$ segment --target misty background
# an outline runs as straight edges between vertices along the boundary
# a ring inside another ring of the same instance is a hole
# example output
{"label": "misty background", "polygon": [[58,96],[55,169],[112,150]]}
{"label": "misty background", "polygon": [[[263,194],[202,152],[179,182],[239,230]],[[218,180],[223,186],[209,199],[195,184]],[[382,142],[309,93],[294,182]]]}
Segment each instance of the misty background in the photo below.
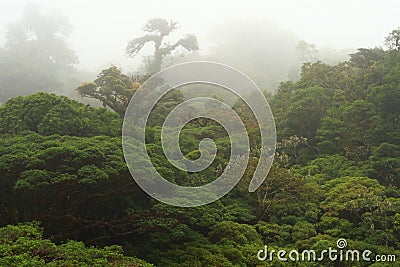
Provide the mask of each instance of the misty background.
{"label": "misty background", "polygon": [[[314,62],[319,60],[329,64],[334,64],[347,59],[349,54],[355,52],[357,48],[382,46],[384,37],[392,30],[398,27],[399,1],[337,1],[329,3],[315,0],[299,1],[184,1],[90,1],[69,0],[47,1],[43,0],[35,1],[0,1],[0,102],[4,102],[9,97],[41,91],[56,92],[76,98],[76,88],[83,82],[93,80],[100,71],[107,68],[112,64],[122,69],[124,73],[146,73],[146,58],[153,53],[152,46],[147,45],[133,58],[127,56],[125,49],[130,40],[144,35],[143,28],[148,20],[154,18],[162,18],[178,22],[179,28],[166,37],[166,41],[174,42],[186,34],[194,34],[198,39],[199,50],[188,52],[183,49],[175,50],[163,60],[163,67],[190,60],[212,60],[233,66],[248,75],[264,90],[273,92],[282,81],[298,79],[301,66],[304,62]],[[19,40],[23,38],[21,29],[28,30],[28,42]]]}

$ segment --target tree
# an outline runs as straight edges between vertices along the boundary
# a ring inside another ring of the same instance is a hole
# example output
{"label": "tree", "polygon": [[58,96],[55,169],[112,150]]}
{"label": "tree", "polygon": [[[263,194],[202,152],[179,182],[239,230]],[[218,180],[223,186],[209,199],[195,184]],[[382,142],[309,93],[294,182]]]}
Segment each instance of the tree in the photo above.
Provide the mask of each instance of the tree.
{"label": "tree", "polygon": [[394,30],[385,38],[385,42],[384,43],[386,47],[390,50],[395,50],[400,51],[400,28]]}
{"label": "tree", "polygon": [[385,55],[385,51],[381,48],[365,49],[367,48],[359,48],[357,52],[352,54],[350,54],[350,63],[355,66],[361,68],[365,69],[370,67],[383,60]]}
{"label": "tree", "polygon": [[291,106],[288,108],[286,118],[284,134],[288,137],[294,135],[298,135],[306,138],[308,142],[311,146],[315,145],[315,137],[318,129],[321,123],[321,121],[327,110],[331,104],[329,91],[320,87],[309,87],[311,88],[299,89],[293,96]]}
{"label": "tree", "polygon": [[300,162],[299,155],[301,150],[301,146],[303,145],[307,145],[307,138],[295,136],[291,136],[287,139],[283,139],[279,142],[277,144],[276,149],[277,147],[276,156],[276,161],[280,163],[280,164],[284,166],[288,166],[299,163]]}
{"label": "tree", "polygon": [[360,216],[365,212],[370,212],[372,213],[379,210],[382,206],[387,204],[384,195],[385,187],[379,184],[377,180],[366,177],[348,177],[337,178],[326,183],[323,187],[326,191],[326,199],[321,204],[321,206],[325,211],[327,215],[331,215],[335,214],[342,218],[343,218],[356,222],[362,218]]}
{"label": "tree", "polygon": [[46,135],[58,134],[62,135],[81,136],[107,135],[114,136],[120,135],[121,121],[117,115],[104,108],[93,108],[76,101],[67,98],[67,97],[42,92],[27,96],[21,96],[10,99],[0,108],[0,134],[18,134],[24,131],[30,131]]}
{"label": "tree", "polygon": [[172,32],[177,29],[177,23],[173,21],[168,21],[160,18],[156,18],[148,21],[143,30],[149,33],[141,37],[135,38],[128,42],[128,44],[126,48],[126,52],[128,56],[132,57],[136,56],[145,45],[147,43],[152,42],[154,46],[154,52],[152,61],[148,68],[148,73],[153,74],[161,70],[161,67],[163,58],[179,47],[182,47],[188,51],[199,50],[197,39],[195,35],[187,35],[182,38],[173,44],[165,42],[164,38]]}
{"label": "tree", "polygon": [[[124,117],[127,108],[130,100],[136,91],[148,77],[148,75],[143,75],[129,76],[122,73],[121,69],[112,65],[110,68],[102,70],[101,72],[93,82],[85,82],[76,89],[78,93],[81,97],[85,97],[97,99],[102,103],[104,107],[108,107],[120,115],[120,117]],[[182,92],[178,90],[171,90],[156,104],[149,118],[148,123],[153,126],[162,124],[169,113],[176,105],[182,102],[184,98]]]}
{"label": "tree", "polygon": [[154,265],[133,257],[128,257],[123,255],[123,249],[119,246],[110,246],[101,248],[93,247],[87,247],[83,242],[71,241],[61,244],[56,244],[49,240],[43,238],[42,230],[37,224],[31,223],[16,225],[10,225],[0,228],[0,249],[1,253],[0,262],[0,266],[83,266],[125,266],[150,267]]}
{"label": "tree", "polygon": [[93,98],[98,100],[102,103],[104,107],[108,107],[123,117],[130,100],[133,95],[135,90],[139,88],[140,84],[139,82],[134,80],[133,77],[130,77],[122,73],[121,69],[117,68],[116,66],[112,65],[110,68],[102,70],[101,72],[93,82],[89,82],[84,83],[76,89],[81,97],[86,97]]}
{"label": "tree", "polygon": [[351,103],[344,102],[338,108],[329,108],[326,115],[323,119],[318,131],[317,139],[320,141],[318,145],[322,152],[329,154],[329,152],[343,154],[352,160],[359,161],[366,160],[370,154],[371,148],[374,144],[377,137],[374,136],[377,130],[377,126],[379,122],[379,118],[376,114],[376,111],[370,102],[363,100],[357,100]]}
{"label": "tree", "polygon": [[387,143],[383,143],[379,146],[373,148],[372,153],[369,159],[369,166],[368,175],[378,180],[382,184],[386,186],[390,185],[394,185],[400,188],[400,146],[392,144]]}
{"label": "tree", "polygon": [[78,61],[72,49],[69,48],[64,38],[65,38],[71,33],[72,29],[71,25],[68,22],[67,18],[58,14],[45,14],[39,5],[35,4],[29,4],[26,8],[23,16],[20,21],[8,25],[8,29],[6,35],[6,40],[5,47],[17,53],[31,54],[30,56],[50,62],[55,65],[66,66],[71,66],[77,63]]}
{"label": "tree", "polygon": [[301,53],[302,57],[301,60],[304,61],[317,61],[318,59],[318,51],[315,45],[314,44],[310,44],[303,40],[298,42],[297,48]]}
{"label": "tree", "polygon": [[27,6],[21,19],[15,23],[10,23],[7,28],[5,47],[0,50],[0,90],[2,91],[0,97],[0,102],[3,102],[9,98],[18,95],[25,95],[37,91],[45,91],[49,92],[63,89],[67,82],[76,75],[73,65],[78,63],[78,59],[73,51],[65,40],[72,31],[72,27],[68,22],[67,18],[58,14],[48,14],[44,13],[40,6],[35,4],[32,4]]}
{"label": "tree", "polygon": [[149,200],[136,184],[129,174],[123,156],[120,138],[107,136],[81,137],[53,135],[49,136],[41,136],[37,134],[23,134],[12,136],[2,136],[0,144],[0,215],[0,225],[11,224],[28,221],[40,221],[44,227],[46,235],[51,236],[54,241],[62,241],[68,239],[83,240],[87,243],[99,245],[111,244],[131,238],[137,233],[138,229],[127,214],[127,210],[142,207],[147,207]]}
{"label": "tree", "polygon": [[259,234],[257,232],[252,226],[245,224],[240,224],[235,222],[229,221],[223,221],[211,227],[211,231],[209,235],[210,240],[212,240],[216,243],[233,243],[244,244],[254,242],[260,243],[261,239]]}

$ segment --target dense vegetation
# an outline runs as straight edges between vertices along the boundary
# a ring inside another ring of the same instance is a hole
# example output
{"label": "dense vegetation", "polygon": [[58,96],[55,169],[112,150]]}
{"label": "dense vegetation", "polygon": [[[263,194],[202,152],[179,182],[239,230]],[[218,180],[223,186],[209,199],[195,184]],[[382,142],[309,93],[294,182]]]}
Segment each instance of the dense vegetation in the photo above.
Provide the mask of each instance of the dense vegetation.
{"label": "dense vegetation", "polygon": [[105,247],[101,249],[93,247],[87,247],[81,242],[73,241],[69,241],[61,245],[57,245],[49,240],[43,238],[40,228],[34,224],[20,224],[22,225],[4,227],[0,229],[0,238],[1,252],[0,265],[3,266],[91,266],[120,266],[131,267],[138,266],[147,267],[154,266],[141,260],[131,257],[127,257],[122,254],[122,248],[118,246],[113,246]]}
{"label": "dense vegetation", "polygon": [[[145,262],[122,255],[122,246],[126,255],[141,258],[158,266],[319,266],[322,263],[303,263],[259,262],[256,254],[265,244],[274,249],[326,249],[330,246],[334,247],[338,238],[345,238],[352,249],[368,249],[377,254],[400,254],[400,51],[395,44],[389,49],[361,49],[350,57],[349,61],[333,66],[319,62],[303,64],[300,81],[282,83],[276,94],[268,96],[275,117],[278,133],[278,143],[275,163],[264,184],[254,193],[248,193],[248,183],[257,160],[258,129],[252,115],[239,101],[233,106],[245,121],[252,143],[252,156],[245,175],[236,188],[223,198],[209,205],[195,208],[178,208],[160,203],[149,197],[135,184],[126,167],[121,147],[121,105],[117,106],[119,115],[105,108],[93,108],[64,97],[43,93],[9,99],[0,109],[0,214],[0,265],[31,266],[47,264],[51,266],[146,266]],[[181,135],[181,148],[186,157],[194,159],[199,156],[198,141],[206,137],[213,138],[219,149],[215,163],[200,173],[185,173],[171,166],[163,155],[160,140],[160,122],[170,108],[171,101],[165,101],[159,105],[147,130],[146,142],[150,156],[160,173],[175,183],[188,186],[204,184],[216,178],[224,167],[229,156],[229,138],[219,125],[209,120],[195,120],[186,125]],[[84,93],[98,99],[107,105],[106,98],[123,101],[127,99],[114,97],[125,92],[135,93],[135,84],[113,67],[102,72],[94,83],[85,85]],[[325,261],[323,266],[396,266],[394,262],[385,264],[359,262],[339,263]],[[175,91],[171,96],[173,104],[179,103],[184,97]],[[116,82],[118,88],[110,89],[108,83],[97,83],[103,79]],[[41,225],[24,223],[37,221]],[[44,239],[39,228],[43,227]]]}

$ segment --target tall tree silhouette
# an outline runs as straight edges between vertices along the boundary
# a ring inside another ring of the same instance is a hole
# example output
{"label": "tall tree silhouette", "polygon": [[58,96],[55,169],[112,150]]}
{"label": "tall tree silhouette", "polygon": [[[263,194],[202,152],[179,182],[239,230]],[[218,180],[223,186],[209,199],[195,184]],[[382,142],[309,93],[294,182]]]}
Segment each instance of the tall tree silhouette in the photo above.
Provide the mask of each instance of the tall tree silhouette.
{"label": "tall tree silhouette", "polygon": [[161,70],[161,66],[163,58],[179,47],[183,47],[185,49],[189,51],[198,50],[199,48],[197,39],[195,35],[188,34],[183,37],[173,44],[165,42],[164,38],[172,32],[178,28],[177,22],[172,21],[168,21],[160,18],[155,18],[157,19],[152,19],[147,22],[143,29],[145,31],[149,33],[139,38],[135,38],[128,42],[126,49],[127,55],[134,58],[147,43],[154,43],[154,51],[153,58],[148,68],[148,73],[153,74]]}

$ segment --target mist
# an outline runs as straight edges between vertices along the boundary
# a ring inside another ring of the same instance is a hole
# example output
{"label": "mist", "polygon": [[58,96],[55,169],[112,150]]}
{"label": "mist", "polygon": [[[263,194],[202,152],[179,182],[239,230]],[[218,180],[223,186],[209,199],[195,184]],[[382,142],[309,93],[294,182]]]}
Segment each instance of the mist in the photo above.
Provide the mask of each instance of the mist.
{"label": "mist", "polygon": [[332,1],[310,0],[236,0],[170,1],[104,0],[1,0],[0,8],[0,266],[135,266],[139,267],[252,266],[322,266],[399,266],[400,245],[400,0],[338,0]]}
{"label": "mist", "polygon": [[[251,5],[244,1],[231,2],[227,1],[206,1],[201,3],[172,1],[167,3],[154,1],[139,2],[133,1],[71,1],[63,0],[51,2],[41,0],[33,2],[23,0],[0,2],[1,15],[0,20],[0,42],[3,72],[9,75],[0,79],[3,103],[8,97],[40,90],[62,93],[74,97],[75,93],[74,89],[82,82],[91,80],[103,69],[107,68],[112,64],[120,68],[126,73],[146,72],[146,59],[153,54],[153,46],[148,44],[133,58],[127,56],[125,49],[129,41],[144,35],[143,28],[149,19],[160,18],[177,22],[178,28],[166,37],[164,41],[172,43],[186,34],[192,34],[197,37],[199,49],[195,51],[176,50],[164,58],[162,67],[192,60],[211,60],[230,65],[250,76],[263,90],[274,91],[281,81],[298,80],[301,66],[306,61],[321,61],[332,64],[348,59],[348,55],[361,47],[372,47],[381,46],[384,38],[391,30],[397,27],[400,4],[396,1],[387,1],[378,5],[375,1],[337,1],[328,5],[314,0],[298,2],[284,1],[253,1]],[[32,47],[22,53],[21,47],[15,50],[13,56],[5,52],[10,46],[10,31],[19,27],[27,32],[42,31],[54,36],[35,43]],[[29,67],[20,62],[36,51],[46,51],[52,44],[55,48],[52,57],[57,53],[67,53],[69,58],[60,69],[54,68],[51,62],[40,64],[36,61],[31,61]],[[38,77],[39,82],[31,80],[28,89],[26,83],[20,82],[20,75]],[[61,29],[49,29],[52,19]],[[41,75],[48,70],[54,71],[50,78]],[[310,47],[303,51],[299,47],[300,41]],[[28,13],[35,9],[36,14],[27,19]],[[20,74],[16,69],[24,69]]]}

